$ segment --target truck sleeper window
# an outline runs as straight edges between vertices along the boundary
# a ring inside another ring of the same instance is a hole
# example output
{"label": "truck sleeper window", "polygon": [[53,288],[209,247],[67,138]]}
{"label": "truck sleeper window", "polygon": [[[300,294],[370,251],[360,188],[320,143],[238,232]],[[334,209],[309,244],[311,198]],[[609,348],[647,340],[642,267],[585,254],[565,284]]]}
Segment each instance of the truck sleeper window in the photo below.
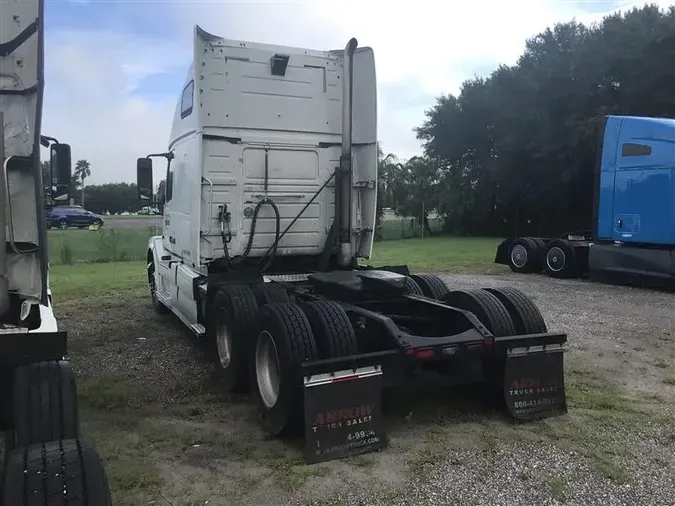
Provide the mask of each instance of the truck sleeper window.
{"label": "truck sleeper window", "polygon": [[638,144],[632,143],[625,143],[622,147],[622,156],[626,157],[629,156],[646,156],[651,155],[652,150],[651,146],[647,145]]}
{"label": "truck sleeper window", "polygon": [[181,119],[185,118],[191,114],[193,107],[193,100],[194,82],[192,79],[185,87],[182,94],[181,103]]}

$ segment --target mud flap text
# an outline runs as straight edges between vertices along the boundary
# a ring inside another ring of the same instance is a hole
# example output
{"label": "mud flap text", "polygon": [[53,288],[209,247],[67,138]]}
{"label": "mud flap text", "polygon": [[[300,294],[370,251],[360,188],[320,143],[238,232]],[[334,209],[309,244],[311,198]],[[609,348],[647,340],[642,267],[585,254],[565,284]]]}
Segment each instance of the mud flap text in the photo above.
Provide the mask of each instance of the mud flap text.
{"label": "mud flap text", "polygon": [[504,395],[508,409],[514,418],[527,420],[567,413],[564,377],[563,354],[562,348],[554,351],[529,353],[517,350],[509,351],[506,364],[504,383]]}
{"label": "mud flap text", "polygon": [[305,379],[304,397],[305,403],[305,456],[309,464],[374,451],[386,446],[387,440],[382,422],[381,407],[381,371],[370,368],[363,368],[369,371],[364,374],[355,374],[351,370],[331,376],[324,375]]}

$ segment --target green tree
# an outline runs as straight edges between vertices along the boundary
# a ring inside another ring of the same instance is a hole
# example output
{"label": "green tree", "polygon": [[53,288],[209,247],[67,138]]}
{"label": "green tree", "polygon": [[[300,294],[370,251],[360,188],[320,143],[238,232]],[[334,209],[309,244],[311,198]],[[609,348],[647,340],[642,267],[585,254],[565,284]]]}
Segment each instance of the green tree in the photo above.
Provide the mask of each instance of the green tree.
{"label": "green tree", "polygon": [[675,6],[663,11],[652,4],[620,14],[614,14],[589,27],[575,21],[557,24],[528,39],[523,53],[513,66],[500,65],[487,77],[466,80],[457,95],[440,96],[426,112],[426,119],[416,132],[424,147],[424,154],[438,170],[435,175],[438,210],[446,216],[446,226],[458,233],[520,235],[553,234],[591,228],[595,166],[598,129],[605,115],[612,114],[675,117],[675,95],[671,92],[675,71],[671,63],[675,54]]}

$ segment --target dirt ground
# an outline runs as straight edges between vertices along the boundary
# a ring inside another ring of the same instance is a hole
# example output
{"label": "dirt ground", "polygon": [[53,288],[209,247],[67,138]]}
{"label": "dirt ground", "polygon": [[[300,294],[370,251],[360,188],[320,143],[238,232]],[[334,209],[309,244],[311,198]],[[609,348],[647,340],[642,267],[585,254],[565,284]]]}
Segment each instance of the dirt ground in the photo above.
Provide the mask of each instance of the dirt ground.
{"label": "dirt ground", "polygon": [[569,350],[565,357],[569,414],[535,423],[517,424],[481,399],[480,389],[436,387],[432,390],[404,391],[386,406],[385,417],[391,445],[382,452],[310,466],[303,464],[301,441],[281,441],[262,437],[249,399],[223,394],[199,343],[172,317],[156,316],[144,291],[131,298],[109,297],[83,320],[77,304],[62,305],[57,314],[70,334],[70,359],[78,376],[84,432],[95,442],[108,470],[116,506],[160,505],[189,506],[312,504],[323,505],[450,505],[529,505],[534,504],[675,505],[675,294],[572,280],[552,280],[539,275],[496,275],[442,275],[452,289],[509,285],[521,289],[539,305],[550,330],[568,332]]}

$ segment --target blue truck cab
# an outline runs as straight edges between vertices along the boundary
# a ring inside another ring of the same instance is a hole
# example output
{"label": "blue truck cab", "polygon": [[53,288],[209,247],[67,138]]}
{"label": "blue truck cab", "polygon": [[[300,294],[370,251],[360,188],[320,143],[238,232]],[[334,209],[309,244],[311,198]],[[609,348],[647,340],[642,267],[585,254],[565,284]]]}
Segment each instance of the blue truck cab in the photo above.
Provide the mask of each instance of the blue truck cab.
{"label": "blue truck cab", "polygon": [[508,237],[498,245],[494,263],[507,265],[515,272],[545,272],[548,276],[558,278],[585,277],[631,283],[635,281],[642,285],[675,286],[675,119],[631,116],[605,116],[599,124],[595,169],[593,215],[590,225],[592,232],[577,232],[554,237]]}
{"label": "blue truck cab", "polygon": [[595,238],[589,252],[589,267],[591,271],[619,272],[627,274],[639,274],[651,277],[675,278],[675,120],[665,118],[622,116],[606,116],[601,133],[596,172],[594,234]]}

